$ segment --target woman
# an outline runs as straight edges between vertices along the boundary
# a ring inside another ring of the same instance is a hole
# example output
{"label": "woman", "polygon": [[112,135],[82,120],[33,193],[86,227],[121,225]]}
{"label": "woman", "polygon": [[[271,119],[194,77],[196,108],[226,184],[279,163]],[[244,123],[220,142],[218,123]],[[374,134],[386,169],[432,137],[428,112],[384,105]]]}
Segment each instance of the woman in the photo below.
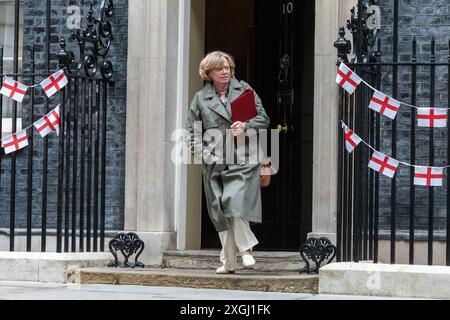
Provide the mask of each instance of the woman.
{"label": "woman", "polygon": [[[248,268],[256,264],[251,252],[258,241],[250,228],[250,223],[261,223],[260,169],[260,165],[258,161],[236,164],[232,161],[224,161],[230,159],[230,155],[225,152],[230,150],[230,140],[233,148],[234,139],[227,139],[230,133],[235,137],[245,133],[249,133],[269,127],[269,120],[258,96],[255,92],[255,100],[257,115],[253,118],[245,122],[236,122],[232,123],[230,103],[243,93],[245,89],[251,89],[249,85],[243,81],[239,81],[234,77],[235,63],[230,55],[220,51],[215,51],[206,55],[200,64],[199,71],[200,76],[205,80],[205,87],[195,94],[189,110],[187,122],[187,129],[189,133],[188,144],[191,152],[197,160],[203,159],[203,180],[209,216],[220,238],[222,249],[220,255],[222,266],[217,269],[216,273],[233,273],[237,267],[236,247],[242,258],[243,265]],[[202,139],[202,135],[197,133],[199,122],[205,132],[204,136],[213,135],[214,139]],[[235,159],[236,149],[231,148],[232,152],[231,159]],[[244,153],[248,157],[248,147]],[[207,144],[204,140],[211,140]]]}

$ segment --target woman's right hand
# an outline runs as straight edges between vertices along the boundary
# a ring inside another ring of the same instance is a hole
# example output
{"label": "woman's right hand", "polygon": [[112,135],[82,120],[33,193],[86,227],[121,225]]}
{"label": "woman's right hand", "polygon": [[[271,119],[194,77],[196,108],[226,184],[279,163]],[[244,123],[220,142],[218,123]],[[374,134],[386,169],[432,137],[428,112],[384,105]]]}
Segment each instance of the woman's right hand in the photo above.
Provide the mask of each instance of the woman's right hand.
{"label": "woman's right hand", "polygon": [[231,126],[232,132],[234,136],[238,136],[245,132],[245,124],[244,122],[236,121]]}

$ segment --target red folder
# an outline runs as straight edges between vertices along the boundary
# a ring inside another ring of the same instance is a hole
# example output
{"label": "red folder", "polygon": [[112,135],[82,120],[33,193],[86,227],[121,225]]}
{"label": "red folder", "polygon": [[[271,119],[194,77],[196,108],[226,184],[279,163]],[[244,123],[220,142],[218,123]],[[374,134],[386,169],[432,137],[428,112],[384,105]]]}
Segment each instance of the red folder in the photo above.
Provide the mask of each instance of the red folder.
{"label": "red folder", "polygon": [[242,94],[230,103],[232,115],[232,119],[233,123],[237,121],[244,122],[253,118],[257,115],[255,102],[254,95],[254,90],[246,89]]}

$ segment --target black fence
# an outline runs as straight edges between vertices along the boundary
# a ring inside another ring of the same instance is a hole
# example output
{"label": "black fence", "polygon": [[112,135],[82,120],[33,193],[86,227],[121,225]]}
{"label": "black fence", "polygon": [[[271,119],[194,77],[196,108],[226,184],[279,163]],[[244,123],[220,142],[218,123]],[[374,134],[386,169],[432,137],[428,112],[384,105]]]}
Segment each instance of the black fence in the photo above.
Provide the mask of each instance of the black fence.
{"label": "black fence", "polygon": [[[346,152],[343,131],[339,126],[339,138],[338,161],[337,261],[357,261],[368,260],[379,261],[381,239],[389,241],[390,258],[382,262],[396,263],[398,240],[408,241],[408,260],[410,264],[416,263],[415,247],[418,241],[426,241],[427,255],[426,260],[431,266],[437,239],[445,243],[445,264],[450,266],[450,190],[448,186],[448,170],[444,169],[444,187],[420,187],[414,185],[414,166],[399,171],[390,179],[369,168],[368,164],[373,151],[362,143],[351,153]],[[346,60],[351,44],[345,39],[343,27],[335,45],[338,49],[338,64],[342,61],[372,87],[410,106],[435,107],[438,102],[443,108],[450,107],[450,43],[438,44],[442,52],[444,47],[447,53],[444,61],[436,59],[436,42],[433,37],[428,44],[420,46],[422,55],[418,55],[418,47],[416,38],[409,44],[412,53],[408,61],[399,61],[398,29],[399,1],[393,1],[393,15],[392,62],[383,62],[381,54],[383,45],[378,37],[375,41],[365,23],[369,15],[362,1],[358,2],[358,16],[354,15],[348,26],[353,33],[355,52],[351,61]],[[395,120],[388,119],[368,108],[374,90],[362,83],[352,95],[339,88],[339,118],[369,145],[395,159],[412,164],[427,166],[443,166],[450,163],[450,124],[445,128],[421,128],[417,126],[417,108],[402,106]],[[429,51],[423,54],[426,47]],[[424,161],[423,152],[427,155]]]}
{"label": "black fence", "polygon": [[[97,251],[104,251],[105,233],[105,196],[107,108],[108,88],[113,71],[111,63],[105,60],[112,40],[111,27],[107,19],[113,15],[113,1],[103,1],[100,6],[98,18],[94,17],[93,4],[91,0],[86,30],[75,30],[70,38],[79,46],[79,56],[67,50],[65,38],[60,39],[60,51],[55,55],[59,61],[51,61],[50,27],[51,15],[51,1],[47,0],[45,9],[47,22],[45,30],[46,42],[45,46],[46,68],[45,72],[36,72],[36,50],[33,44],[31,52],[23,52],[23,61],[28,61],[19,73],[19,19],[20,1],[15,0],[15,14],[13,72],[4,74],[3,48],[0,48],[0,73],[11,79],[27,84],[39,83],[59,69],[63,68],[69,81],[68,85],[49,99],[36,87],[29,88],[25,99],[19,109],[16,101],[8,102],[11,108],[12,134],[18,130],[16,123],[18,118],[22,118],[22,128],[27,127],[60,104],[60,125],[59,136],[52,134],[42,138],[33,126],[27,130],[28,146],[14,153],[2,154],[0,158],[0,181],[9,181],[8,187],[3,182],[2,197],[6,198],[4,192],[9,192],[9,251],[17,250],[15,239],[18,233],[17,218],[26,215],[26,251],[32,251],[32,237],[40,237],[40,251],[47,251],[49,233],[56,233],[56,252]],[[21,196],[18,204],[17,176],[26,177],[26,196]],[[3,132],[2,124],[4,116],[2,112],[5,106],[0,98],[0,132]],[[56,200],[56,206],[49,206],[49,196]],[[51,64],[58,67],[54,70],[50,69]],[[56,189],[48,190],[56,184]]]}

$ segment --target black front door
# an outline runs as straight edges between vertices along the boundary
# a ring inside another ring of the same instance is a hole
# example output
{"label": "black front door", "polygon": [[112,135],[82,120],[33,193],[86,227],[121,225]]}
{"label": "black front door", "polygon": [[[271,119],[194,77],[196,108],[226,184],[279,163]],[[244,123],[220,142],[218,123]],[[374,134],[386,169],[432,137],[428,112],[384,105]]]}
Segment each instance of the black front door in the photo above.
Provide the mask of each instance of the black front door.
{"label": "black front door", "polygon": [[[314,50],[314,1],[265,1],[261,0],[247,1],[235,0],[225,2],[230,7],[239,7],[244,1],[247,5],[240,8],[240,24],[231,23],[230,19],[218,20],[217,13],[230,10],[217,10],[216,5],[224,5],[223,1],[209,0],[206,4],[206,52],[218,49],[229,52],[236,58],[237,68],[236,78],[248,81],[260,95],[266,111],[271,120],[271,129],[279,129],[279,171],[272,179],[271,186],[262,189],[263,224],[251,225],[259,241],[258,250],[297,250],[306,238],[307,233],[311,231],[312,149]],[[204,198],[202,221],[202,248],[221,247],[218,237],[209,220]],[[213,36],[208,30],[214,30],[217,34],[227,37],[239,32],[248,41],[231,42]],[[230,21],[218,27],[216,21]],[[231,43],[228,47],[223,43]]]}

